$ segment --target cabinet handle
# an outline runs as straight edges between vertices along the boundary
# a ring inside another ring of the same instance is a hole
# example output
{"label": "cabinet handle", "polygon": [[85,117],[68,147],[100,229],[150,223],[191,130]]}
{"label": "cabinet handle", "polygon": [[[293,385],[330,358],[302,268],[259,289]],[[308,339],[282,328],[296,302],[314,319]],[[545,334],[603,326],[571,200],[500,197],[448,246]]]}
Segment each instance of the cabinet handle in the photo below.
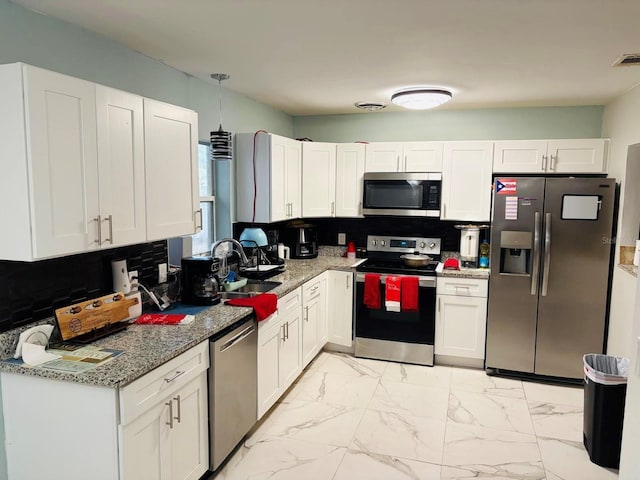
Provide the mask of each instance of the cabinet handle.
{"label": "cabinet handle", "polygon": [[557,160],[557,156],[551,155],[550,158],[550,170],[555,170],[555,165],[554,161]]}
{"label": "cabinet handle", "polygon": [[170,401],[165,403],[169,408],[169,421],[165,423],[167,424],[165,425],[169,425],[170,429],[174,428],[173,427],[173,419],[174,421],[173,412],[173,402],[171,399]]}
{"label": "cabinet handle", "polygon": [[285,324],[283,324],[281,328],[282,330],[282,341],[284,342],[286,341],[285,328]]}
{"label": "cabinet handle", "polygon": [[285,324],[286,328],[286,340],[290,339],[289,338],[289,323],[288,320]]}
{"label": "cabinet handle", "polygon": [[446,203],[443,203],[443,215],[441,216],[446,217]]}
{"label": "cabinet handle", "polygon": [[400,170],[400,155],[397,156],[397,160],[396,171],[399,172]]}
{"label": "cabinet handle", "polygon": [[102,245],[102,232],[101,225],[102,221],[100,215],[99,215],[93,220],[97,222],[97,240],[95,241],[99,246]]}
{"label": "cabinet handle", "polygon": [[542,155],[542,166],[541,170],[544,171],[546,170],[547,156],[548,155]]}
{"label": "cabinet handle", "polygon": [[438,312],[442,311],[441,310],[441,300],[442,299],[438,298]]}
{"label": "cabinet handle", "polygon": [[180,395],[177,395],[174,399],[177,403],[177,415],[178,416],[174,417],[178,422],[179,423],[181,423],[181,400]]}
{"label": "cabinet handle", "polygon": [[187,371],[176,371],[175,375],[170,378],[166,378],[164,379],[166,383],[170,383],[185,373]]}
{"label": "cabinet handle", "polygon": [[359,202],[358,207],[358,215],[362,215],[362,202]]}
{"label": "cabinet handle", "polygon": [[194,212],[194,222],[195,220],[195,216],[199,214],[200,220],[199,226],[197,223],[196,226],[196,231],[200,230],[201,232],[203,228],[203,220],[202,207]]}
{"label": "cabinet handle", "polygon": [[105,239],[105,242],[109,242],[112,246],[113,244],[113,219],[111,214],[105,219],[108,223],[109,227],[109,238]]}
{"label": "cabinet handle", "polygon": [[331,202],[331,215],[335,215],[335,202]]}
{"label": "cabinet handle", "polygon": [[305,322],[308,322],[308,308],[310,307],[306,306],[305,307]]}
{"label": "cabinet handle", "polygon": [[350,284],[351,277],[352,276],[348,275],[346,277],[346,286],[347,290],[351,288],[351,282]]}

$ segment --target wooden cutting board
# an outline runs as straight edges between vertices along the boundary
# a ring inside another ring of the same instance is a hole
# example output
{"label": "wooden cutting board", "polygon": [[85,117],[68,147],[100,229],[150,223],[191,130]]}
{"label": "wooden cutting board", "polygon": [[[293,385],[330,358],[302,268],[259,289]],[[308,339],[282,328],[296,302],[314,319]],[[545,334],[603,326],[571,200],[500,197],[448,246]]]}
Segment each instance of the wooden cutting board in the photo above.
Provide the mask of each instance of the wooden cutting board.
{"label": "wooden cutting board", "polygon": [[138,305],[140,302],[139,296],[135,296],[128,298],[121,292],[115,293],[73,305],[54,310],[63,340],[67,340],[124,320],[131,316],[130,308]]}

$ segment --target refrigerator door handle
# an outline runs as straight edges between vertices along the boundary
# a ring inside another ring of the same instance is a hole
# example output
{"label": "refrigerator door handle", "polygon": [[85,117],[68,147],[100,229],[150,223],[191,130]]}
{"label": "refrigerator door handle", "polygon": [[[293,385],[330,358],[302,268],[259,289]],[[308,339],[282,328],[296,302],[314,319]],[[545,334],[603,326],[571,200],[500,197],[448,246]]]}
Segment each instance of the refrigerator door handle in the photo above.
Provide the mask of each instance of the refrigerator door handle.
{"label": "refrigerator door handle", "polygon": [[544,266],[542,283],[541,290],[541,295],[546,297],[548,288],[548,281],[550,264],[551,250],[551,224],[552,222],[551,213],[545,213],[545,251]]}
{"label": "refrigerator door handle", "polygon": [[540,212],[535,212],[534,223],[534,232],[533,255],[532,275],[531,286],[531,295],[535,296],[538,292],[539,275],[540,265],[540,245],[541,237],[540,233],[541,229],[541,216]]}

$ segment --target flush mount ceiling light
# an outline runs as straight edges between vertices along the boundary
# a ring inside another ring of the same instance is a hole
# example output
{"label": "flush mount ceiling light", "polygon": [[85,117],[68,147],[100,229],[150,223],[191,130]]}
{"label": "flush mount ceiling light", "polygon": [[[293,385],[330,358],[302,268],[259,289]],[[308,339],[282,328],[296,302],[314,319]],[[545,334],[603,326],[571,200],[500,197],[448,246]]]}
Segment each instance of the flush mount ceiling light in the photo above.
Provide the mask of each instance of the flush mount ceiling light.
{"label": "flush mount ceiling light", "polygon": [[360,109],[372,112],[380,110],[385,108],[386,106],[387,105],[381,102],[357,102],[353,104],[355,105],[354,106]]}
{"label": "flush mount ceiling light", "polygon": [[229,78],[229,75],[224,73],[216,73],[210,75],[212,79],[217,80],[219,85],[219,101],[220,123],[218,131],[210,131],[211,151],[211,156],[213,160],[232,160],[232,144],[231,133],[227,132],[222,129],[222,93],[221,82]]}
{"label": "flush mount ceiling light", "polygon": [[404,90],[393,94],[391,98],[392,103],[410,109],[414,109],[418,110],[434,108],[451,100],[452,95],[451,91],[440,89],[418,88],[416,89]]}

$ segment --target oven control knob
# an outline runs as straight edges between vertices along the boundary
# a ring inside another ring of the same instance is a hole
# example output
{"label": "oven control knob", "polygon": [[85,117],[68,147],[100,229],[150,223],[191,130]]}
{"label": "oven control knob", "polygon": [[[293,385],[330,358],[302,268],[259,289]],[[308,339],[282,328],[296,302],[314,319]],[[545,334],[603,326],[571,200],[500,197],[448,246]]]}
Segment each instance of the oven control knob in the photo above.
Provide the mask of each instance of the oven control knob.
{"label": "oven control knob", "polygon": [[426,247],[426,243],[425,242],[421,242],[420,244],[420,248],[422,248],[422,249]]}
{"label": "oven control knob", "polygon": [[376,241],[378,240],[372,240],[372,242],[371,242],[373,246],[376,246],[378,242]]}
{"label": "oven control knob", "polygon": [[434,242],[432,242],[429,244],[429,248],[432,249],[436,247],[436,243]]}
{"label": "oven control knob", "polygon": [[386,246],[386,241],[384,240],[381,241],[381,246]]}

